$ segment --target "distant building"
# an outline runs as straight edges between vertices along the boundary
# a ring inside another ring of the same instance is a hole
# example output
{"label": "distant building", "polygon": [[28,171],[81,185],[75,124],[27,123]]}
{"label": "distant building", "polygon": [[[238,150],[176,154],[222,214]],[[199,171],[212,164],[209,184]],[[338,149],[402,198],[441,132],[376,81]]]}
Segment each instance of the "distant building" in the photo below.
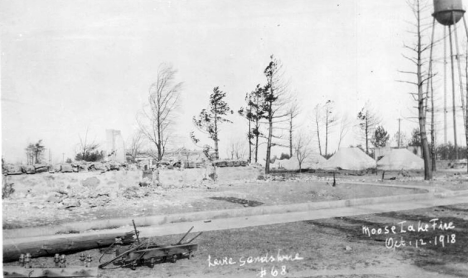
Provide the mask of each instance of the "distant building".
{"label": "distant building", "polygon": [[[180,148],[175,150],[166,151],[163,158],[161,162],[166,165],[172,165],[178,162],[186,163],[193,162],[203,162],[207,160],[203,152],[198,150],[189,150],[185,148]],[[146,170],[155,168],[157,164],[157,160],[151,155],[147,153],[140,153],[135,157],[135,161],[141,169]]]}
{"label": "distant building", "polygon": [[152,169],[156,167],[156,160],[152,157],[148,155],[144,154],[139,154],[135,157],[135,161],[140,169],[144,170],[148,170]]}
{"label": "distant building", "polygon": [[126,163],[126,158],[125,147],[123,139],[120,130],[117,130],[110,129],[106,130],[106,147],[107,161],[114,161],[122,163]]}

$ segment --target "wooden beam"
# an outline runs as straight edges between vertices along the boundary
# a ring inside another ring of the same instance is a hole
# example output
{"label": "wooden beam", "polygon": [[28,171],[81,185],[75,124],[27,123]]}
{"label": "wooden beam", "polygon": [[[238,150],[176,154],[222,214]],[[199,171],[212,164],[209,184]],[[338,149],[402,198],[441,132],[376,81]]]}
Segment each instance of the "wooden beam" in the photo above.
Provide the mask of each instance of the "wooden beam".
{"label": "wooden beam", "polygon": [[[108,247],[109,246],[116,242],[116,234],[100,234],[98,235],[85,235],[73,238],[63,238],[57,237],[56,239],[45,241],[37,241],[18,243],[9,243],[6,241],[3,242],[3,262],[17,261],[21,254],[30,253],[31,258],[49,256],[53,256],[56,254],[69,254],[91,249]],[[133,231],[120,236],[122,244],[129,244],[134,242]]]}
{"label": "wooden beam", "polygon": [[79,267],[57,268],[33,268],[15,267],[3,266],[3,277],[7,278],[28,277],[97,277],[98,273],[98,268],[96,267],[91,268]]}

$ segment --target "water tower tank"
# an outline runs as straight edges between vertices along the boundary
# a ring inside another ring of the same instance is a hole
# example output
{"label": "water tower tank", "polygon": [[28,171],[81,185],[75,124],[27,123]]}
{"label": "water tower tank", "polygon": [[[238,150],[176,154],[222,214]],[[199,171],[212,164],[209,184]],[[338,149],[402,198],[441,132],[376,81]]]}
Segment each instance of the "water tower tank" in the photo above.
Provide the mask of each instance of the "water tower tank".
{"label": "water tower tank", "polygon": [[434,0],[434,13],[433,15],[440,24],[445,25],[452,25],[457,23],[462,17],[465,11],[463,9],[462,4],[462,0]]}

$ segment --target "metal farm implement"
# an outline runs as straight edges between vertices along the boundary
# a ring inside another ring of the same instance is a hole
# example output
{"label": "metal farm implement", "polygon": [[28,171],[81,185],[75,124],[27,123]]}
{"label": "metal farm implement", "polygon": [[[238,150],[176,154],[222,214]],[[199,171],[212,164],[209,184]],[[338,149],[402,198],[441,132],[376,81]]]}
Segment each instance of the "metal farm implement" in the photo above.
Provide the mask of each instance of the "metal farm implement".
{"label": "metal farm implement", "polygon": [[[201,232],[194,237],[189,242],[181,243],[191,231],[193,227],[175,244],[167,245],[157,245],[152,243],[150,239],[140,240],[138,236],[139,232],[137,231],[134,222],[135,234],[137,238],[137,242],[125,248],[119,248],[115,250],[115,257],[112,259],[99,265],[99,268],[103,269],[111,263],[120,268],[130,267],[133,271],[138,266],[146,265],[153,269],[155,264],[166,262],[168,261],[174,263],[179,259],[184,258],[190,259],[193,255],[193,252],[198,250],[198,244],[190,243],[203,233]],[[103,256],[108,253],[104,252],[104,253],[99,260],[100,263]]]}

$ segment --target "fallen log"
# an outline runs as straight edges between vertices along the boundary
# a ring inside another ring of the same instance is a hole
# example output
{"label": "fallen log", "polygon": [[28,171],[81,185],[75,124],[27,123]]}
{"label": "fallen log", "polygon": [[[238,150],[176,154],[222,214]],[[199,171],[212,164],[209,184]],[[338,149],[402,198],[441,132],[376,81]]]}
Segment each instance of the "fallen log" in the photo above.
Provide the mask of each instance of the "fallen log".
{"label": "fallen log", "polygon": [[118,242],[120,244],[126,245],[135,242],[134,236],[135,232],[128,232],[121,236],[117,236],[114,234],[85,235],[71,238],[64,237],[60,235],[52,240],[44,241],[45,240],[31,241],[15,241],[15,239],[4,239],[3,246],[3,262],[8,262],[17,261],[21,254],[29,253],[31,258],[52,256],[56,254],[68,254],[98,248],[104,248]]}
{"label": "fallen log", "polygon": [[15,267],[3,266],[3,277],[8,278],[31,277],[97,277],[98,273],[98,269],[96,268],[72,267],[66,268],[33,268]]}

